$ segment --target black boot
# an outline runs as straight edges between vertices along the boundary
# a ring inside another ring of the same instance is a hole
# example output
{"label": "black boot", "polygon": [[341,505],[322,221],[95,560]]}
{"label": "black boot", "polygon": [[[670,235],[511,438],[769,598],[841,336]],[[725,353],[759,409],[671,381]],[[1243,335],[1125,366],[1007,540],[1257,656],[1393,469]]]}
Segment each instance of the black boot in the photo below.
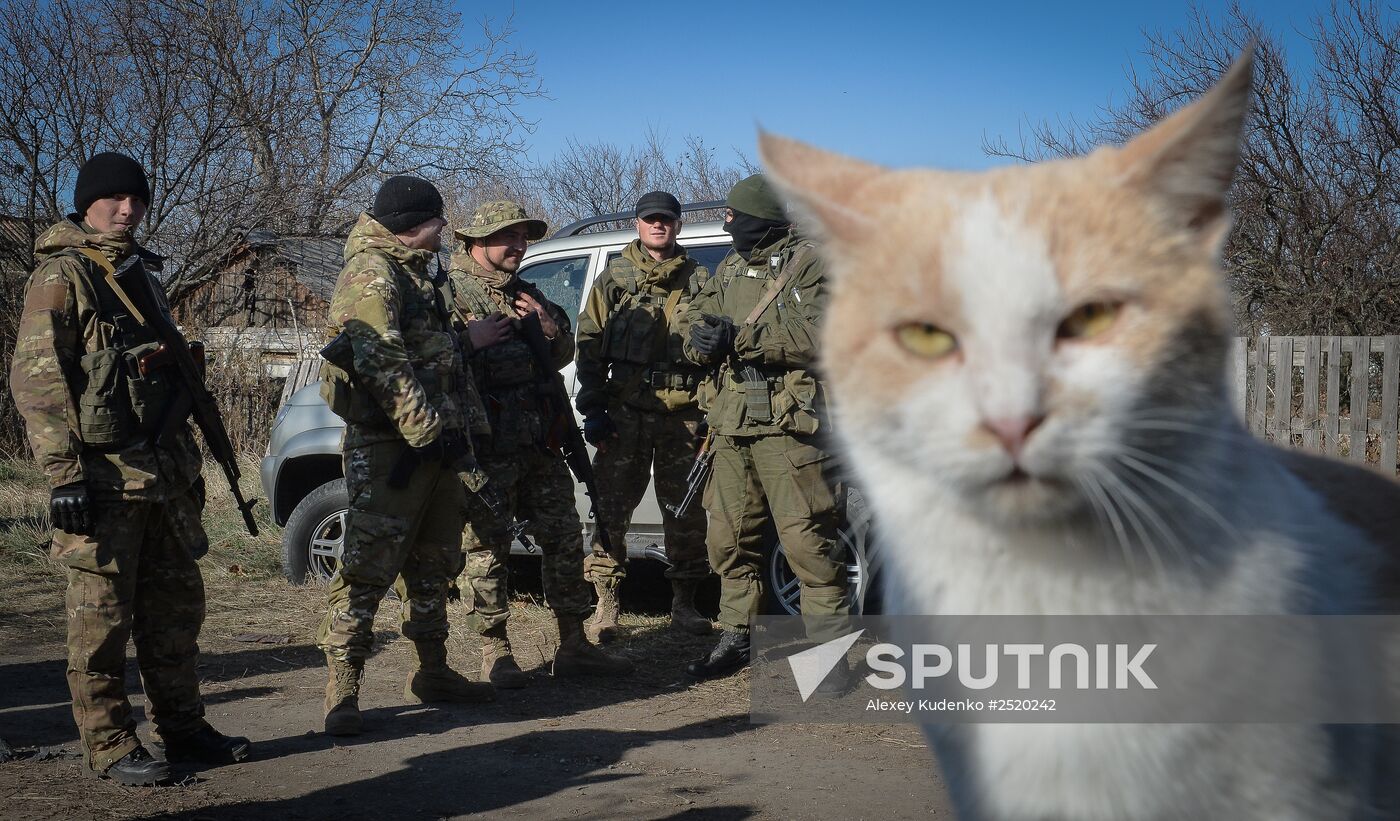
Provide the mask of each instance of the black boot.
{"label": "black boot", "polygon": [[107,769],[102,776],[125,786],[153,786],[170,780],[170,770],[167,762],[156,759],[142,746],[138,746]]}
{"label": "black boot", "polygon": [[707,657],[692,662],[686,666],[685,673],[698,679],[708,679],[728,676],[748,666],[750,662],[750,640],[748,634],[725,630],[718,642]]}
{"label": "black boot", "polygon": [[248,738],[225,736],[206,724],[194,732],[166,740],[164,746],[167,761],[176,763],[193,762],[213,764],[229,764],[238,762],[247,758],[251,749],[251,743]]}
{"label": "black boot", "polygon": [[853,669],[846,659],[840,659],[813,692],[812,697],[820,699],[834,699],[848,695],[858,687],[862,680],[862,673],[857,669]]}

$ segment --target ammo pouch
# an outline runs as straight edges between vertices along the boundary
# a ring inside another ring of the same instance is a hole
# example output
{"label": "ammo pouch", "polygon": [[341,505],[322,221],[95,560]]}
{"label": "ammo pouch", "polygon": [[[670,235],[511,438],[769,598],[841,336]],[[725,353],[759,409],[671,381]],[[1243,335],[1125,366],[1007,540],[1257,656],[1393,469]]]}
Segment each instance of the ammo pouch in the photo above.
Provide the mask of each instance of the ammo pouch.
{"label": "ammo pouch", "polygon": [[608,319],[607,330],[603,340],[601,358],[615,362],[639,364],[648,364],[656,360],[659,349],[663,349],[656,338],[657,334],[665,332],[666,324],[661,306],[643,302],[635,302],[630,306],[618,311]]}
{"label": "ammo pouch", "polygon": [[171,404],[175,387],[168,367],[154,368],[145,376],[140,375],[140,362],[143,357],[155,353],[161,346],[160,341],[149,341],[124,351],[114,347],[104,348],[85,355],[79,361],[86,378],[86,385],[78,401],[80,438],[84,444],[100,450],[126,447],[135,439],[155,435]]}
{"label": "ammo pouch", "polygon": [[746,366],[741,369],[744,390],[745,408],[745,419],[757,423],[770,423],[773,419],[769,379],[755,366]]}
{"label": "ammo pouch", "polygon": [[78,403],[80,440],[86,445],[101,449],[124,446],[131,438],[134,428],[125,370],[126,365],[122,350],[108,347],[84,355],[79,361],[86,378],[86,384]]}
{"label": "ammo pouch", "polygon": [[483,350],[471,364],[473,368],[480,367],[482,383],[488,391],[495,389],[512,387],[536,381],[536,371],[531,353],[523,341],[517,338],[513,338]]}

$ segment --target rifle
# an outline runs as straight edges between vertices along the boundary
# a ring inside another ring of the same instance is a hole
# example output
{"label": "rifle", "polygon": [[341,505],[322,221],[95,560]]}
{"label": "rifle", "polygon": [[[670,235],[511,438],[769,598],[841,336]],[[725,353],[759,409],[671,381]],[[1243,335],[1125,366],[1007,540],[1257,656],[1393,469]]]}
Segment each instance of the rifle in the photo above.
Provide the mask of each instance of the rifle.
{"label": "rifle", "polygon": [[704,488],[712,469],[714,431],[707,425],[705,434],[686,478],[687,489],[679,504],[667,504],[666,509],[678,518],[684,516],[696,497]]}
{"label": "rifle", "polygon": [[[508,514],[508,504],[478,464],[464,456],[451,465],[465,487],[477,496],[498,521],[505,522],[508,531],[529,553],[538,553],[537,549],[525,535],[526,521],[514,521]],[[347,333],[342,331],[319,352],[323,359],[344,371],[353,380],[358,381],[354,364],[352,344]],[[413,473],[421,465],[421,457],[413,448],[407,447],[390,471],[387,482],[391,488],[407,487]],[[454,328],[453,338],[460,356],[460,345]]]}
{"label": "rifle", "polygon": [[[251,512],[258,499],[244,500],[239,487],[240,472],[234,451],[215,400],[206,387],[201,370],[189,345],[164,312],[157,307],[148,321],[162,344],[155,354],[158,360],[166,355],[171,359],[184,390],[169,411],[164,427],[167,431],[184,424],[187,417],[192,414],[213,459],[221,465],[248,532],[254,537],[258,536],[258,530]],[[159,306],[160,302],[143,267],[137,267],[137,280],[151,306]],[[112,274],[119,276],[139,263],[139,255],[133,254]]]}
{"label": "rifle", "polygon": [[600,543],[609,554],[613,552],[607,524],[599,514],[596,480],[581,431],[575,422],[566,387],[552,360],[549,343],[543,332],[538,314],[532,311],[519,321],[519,326],[540,374],[538,388],[550,416],[546,445],[551,451],[562,455],[569,469],[577,480],[583,484],[590,501],[589,518],[595,521],[595,533]]}

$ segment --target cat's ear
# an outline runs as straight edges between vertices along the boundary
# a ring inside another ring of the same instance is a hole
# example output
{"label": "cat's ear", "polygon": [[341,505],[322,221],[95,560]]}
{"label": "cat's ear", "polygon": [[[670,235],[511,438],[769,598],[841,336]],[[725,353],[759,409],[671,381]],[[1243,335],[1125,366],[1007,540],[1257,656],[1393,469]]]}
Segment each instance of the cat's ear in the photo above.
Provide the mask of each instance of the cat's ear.
{"label": "cat's ear", "polygon": [[1239,160],[1243,127],[1248,112],[1252,82],[1253,46],[1242,54],[1211,89],[1200,98],[1127,143],[1116,158],[1123,172],[1123,181],[1158,198],[1182,227],[1194,232],[1210,247],[1219,248],[1230,225],[1226,197]]}
{"label": "cat's ear", "polygon": [[875,220],[851,206],[852,194],[866,182],[886,172],[883,167],[822,150],[798,141],[759,130],[759,151],[766,175],[784,195],[789,207],[789,215],[811,235],[838,240],[854,240],[867,235]]}

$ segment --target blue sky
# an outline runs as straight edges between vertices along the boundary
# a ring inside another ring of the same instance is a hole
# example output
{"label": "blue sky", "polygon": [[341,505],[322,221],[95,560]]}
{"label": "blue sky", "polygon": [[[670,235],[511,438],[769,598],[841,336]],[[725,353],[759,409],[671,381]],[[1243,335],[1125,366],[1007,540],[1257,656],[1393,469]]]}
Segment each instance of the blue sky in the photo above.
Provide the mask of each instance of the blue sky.
{"label": "blue sky", "polygon": [[[1144,30],[1172,30],[1186,23],[1190,9],[1185,2],[1147,4],[1127,2],[1048,3],[781,2],[637,3],[522,0],[514,6],[515,43],[536,53],[538,72],[551,99],[529,101],[521,110],[539,125],[530,140],[532,160],[551,158],[569,138],[629,145],[640,142],[649,126],[660,130],[677,147],[686,134],[700,135],[728,161],[737,149],[756,159],[754,124],[828,148],[894,166],[927,165],[974,170],[1003,162],[982,154],[982,135],[1014,137],[1022,123],[1067,115],[1091,118],[1098,107],[1125,89],[1124,66],[1141,56]],[[1292,56],[1304,56],[1307,44],[1297,32],[1307,32],[1322,3],[1281,0],[1246,5],[1286,40]],[[511,4],[477,3],[462,6],[468,20],[509,15]],[[1202,2],[1202,9],[1223,19],[1224,2]]]}

